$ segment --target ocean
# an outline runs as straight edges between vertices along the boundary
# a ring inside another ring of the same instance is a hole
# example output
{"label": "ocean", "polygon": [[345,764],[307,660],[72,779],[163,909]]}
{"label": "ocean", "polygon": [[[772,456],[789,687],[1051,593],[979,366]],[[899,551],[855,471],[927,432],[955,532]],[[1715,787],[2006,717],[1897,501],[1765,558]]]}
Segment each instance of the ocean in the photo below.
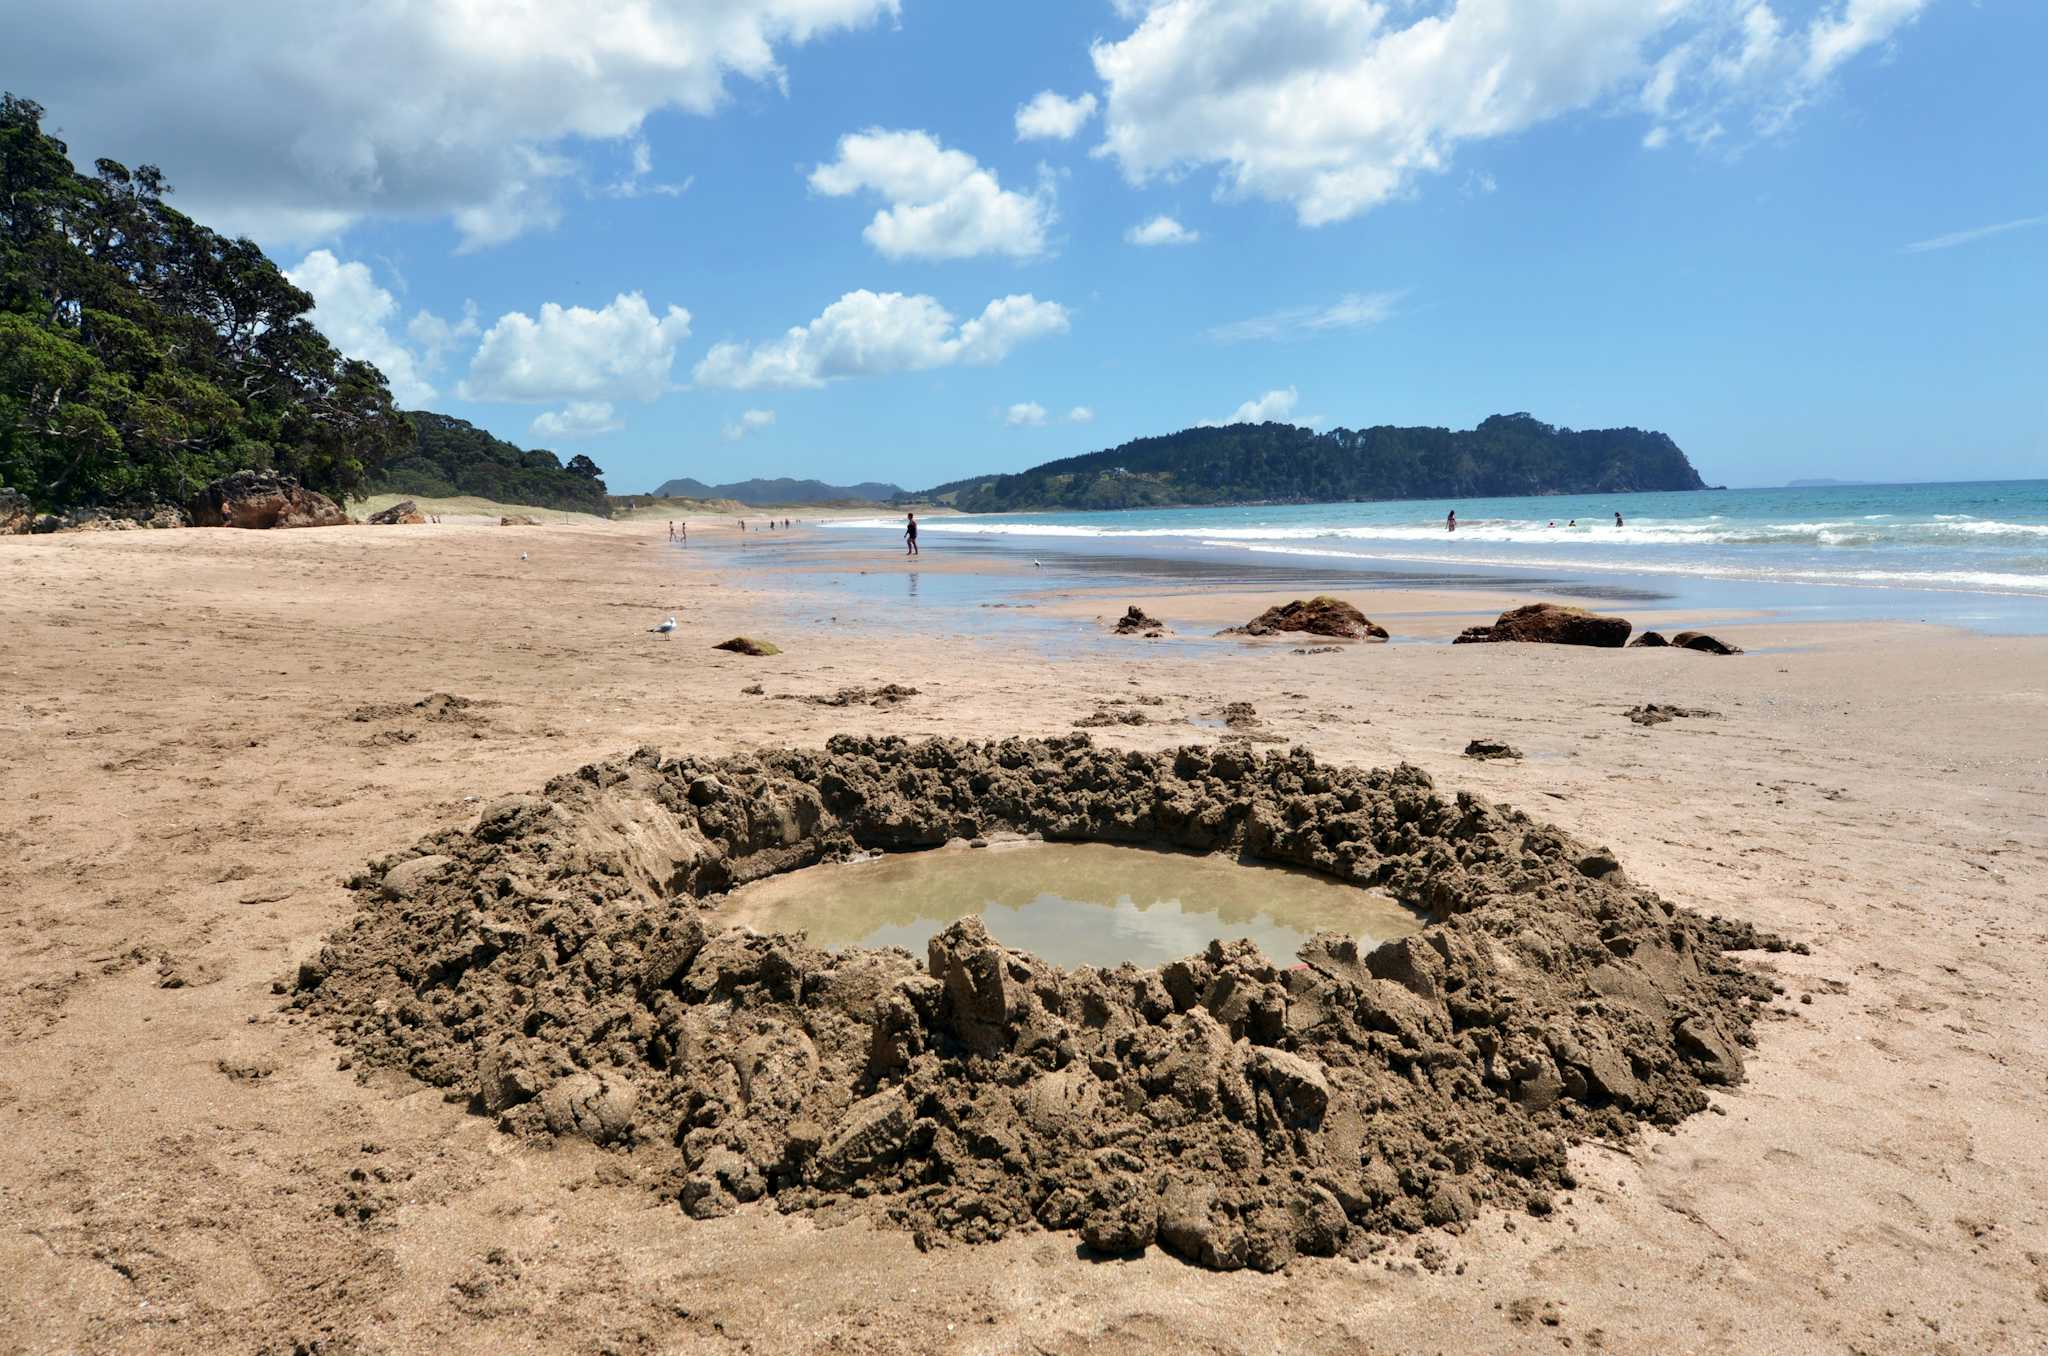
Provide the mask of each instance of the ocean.
{"label": "ocean", "polygon": [[[2048,632],[2048,480],[1825,487],[1065,513],[940,516],[921,521],[927,551],[956,543],[1073,561],[1079,557],[1292,564],[1334,574],[1369,572],[1381,583],[1412,574],[1418,583],[1575,585],[1592,596],[1651,597],[1704,606],[1745,606],[1824,617],[1923,617],[2000,631]],[[901,518],[875,518],[838,524],[859,532],[901,532]],[[1458,531],[1445,531],[1445,514],[1457,510]]]}

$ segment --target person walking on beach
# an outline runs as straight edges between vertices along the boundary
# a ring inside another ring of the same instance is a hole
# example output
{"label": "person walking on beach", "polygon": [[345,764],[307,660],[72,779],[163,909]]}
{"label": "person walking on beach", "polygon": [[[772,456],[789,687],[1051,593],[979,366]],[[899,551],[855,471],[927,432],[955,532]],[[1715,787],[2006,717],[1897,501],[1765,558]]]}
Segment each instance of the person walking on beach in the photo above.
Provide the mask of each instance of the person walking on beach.
{"label": "person walking on beach", "polygon": [[918,536],[918,528],[913,511],[906,514],[905,538],[906,542],[906,555],[915,556],[919,555]]}
{"label": "person walking on beach", "polygon": [[1455,533],[1457,527],[1455,508],[1447,514],[1446,523],[1447,532]]}

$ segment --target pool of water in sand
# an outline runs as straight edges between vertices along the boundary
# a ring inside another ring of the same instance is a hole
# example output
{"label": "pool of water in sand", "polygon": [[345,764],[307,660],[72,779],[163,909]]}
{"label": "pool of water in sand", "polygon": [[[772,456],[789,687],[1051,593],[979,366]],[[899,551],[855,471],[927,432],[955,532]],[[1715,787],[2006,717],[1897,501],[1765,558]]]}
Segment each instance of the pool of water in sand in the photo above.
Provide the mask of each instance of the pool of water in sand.
{"label": "pool of water in sand", "polygon": [[1095,843],[1048,843],[1025,841],[897,854],[800,870],[746,885],[729,896],[724,910],[732,920],[765,931],[804,931],[812,943],[832,951],[851,946],[900,946],[922,956],[928,938],[962,916],[979,915],[996,940],[1062,966],[1156,965],[1203,950],[1211,939],[1250,938],[1268,958],[1284,966],[1316,931],[1344,932],[1366,946],[1421,930],[1428,918],[1381,894],[1309,872],[1230,859]]}

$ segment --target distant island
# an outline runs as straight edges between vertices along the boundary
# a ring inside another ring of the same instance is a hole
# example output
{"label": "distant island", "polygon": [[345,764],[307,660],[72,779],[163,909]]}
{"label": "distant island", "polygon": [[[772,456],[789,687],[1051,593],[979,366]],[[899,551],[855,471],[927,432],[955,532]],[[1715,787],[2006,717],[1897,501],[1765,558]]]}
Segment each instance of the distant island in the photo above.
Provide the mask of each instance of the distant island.
{"label": "distant island", "polygon": [[1116,509],[1407,499],[1443,499],[1709,489],[1679,447],[1665,434],[1631,428],[1574,431],[1519,413],[1492,416],[1468,432],[1432,427],[1313,430],[1281,423],[1204,426],[1055,461],[1015,474],[985,476],[950,482],[902,500],[946,505],[968,512]]}
{"label": "distant island", "polygon": [[608,516],[610,509],[602,470],[585,455],[573,455],[565,465],[554,452],[544,449],[523,449],[461,419],[428,411],[409,411],[406,415],[416,433],[412,444],[399,451],[370,477],[370,491],[436,498],[470,495],[503,503],[559,509]]}
{"label": "distant island", "polygon": [[774,478],[749,480],[712,486],[693,478],[684,477],[666,481],[653,492],[656,498],[682,498],[704,500],[730,500],[749,505],[790,505],[835,503],[847,501],[889,503],[905,493],[901,487],[892,483],[868,482],[845,486],[837,486],[813,479]]}

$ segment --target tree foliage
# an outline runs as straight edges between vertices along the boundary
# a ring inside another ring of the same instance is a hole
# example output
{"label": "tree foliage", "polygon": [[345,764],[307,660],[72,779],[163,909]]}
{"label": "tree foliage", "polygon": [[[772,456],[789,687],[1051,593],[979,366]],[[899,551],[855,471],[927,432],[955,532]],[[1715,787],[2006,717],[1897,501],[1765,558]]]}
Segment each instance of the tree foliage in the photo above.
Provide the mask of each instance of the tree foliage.
{"label": "tree foliage", "polygon": [[375,489],[423,497],[478,496],[503,503],[607,514],[610,506],[600,467],[579,453],[564,467],[555,453],[544,449],[524,450],[458,418],[422,410],[409,413],[418,441],[391,461],[376,478]]}
{"label": "tree foliage", "polygon": [[1202,427],[1130,442],[1113,449],[1052,461],[1018,474],[976,478],[937,487],[924,495],[969,511],[1084,509],[1427,498],[1440,499],[1705,488],[1691,462],[1667,435],[1630,428],[1576,431],[1552,426],[1525,414],[1491,416],[1473,430],[1387,427],[1324,432],[1278,423]]}
{"label": "tree foliage", "polygon": [[374,470],[412,437],[376,367],[342,357],[305,318],[314,305],[250,240],[225,238],[168,206],[162,172],[100,159],[89,177],[74,169],[65,144],[41,131],[41,107],[10,94],[0,97],[0,484],[22,491],[40,508],[155,499],[182,501],[211,480],[237,469],[274,468],[336,498],[362,494]]}

